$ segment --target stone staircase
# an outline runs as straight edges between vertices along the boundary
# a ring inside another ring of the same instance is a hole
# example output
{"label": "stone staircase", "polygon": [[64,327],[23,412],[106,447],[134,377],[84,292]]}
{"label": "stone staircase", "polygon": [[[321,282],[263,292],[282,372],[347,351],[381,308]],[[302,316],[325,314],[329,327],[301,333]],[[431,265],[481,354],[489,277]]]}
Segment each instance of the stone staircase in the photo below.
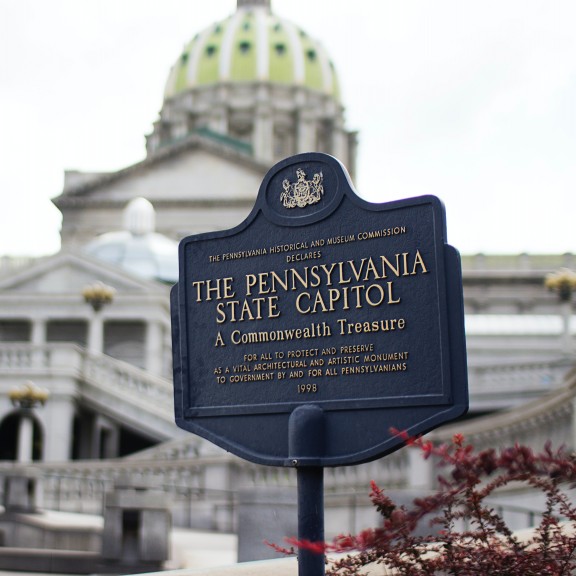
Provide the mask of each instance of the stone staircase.
{"label": "stone staircase", "polygon": [[23,343],[3,343],[0,347],[0,397],[7,393],[15,384],[30,380],[37,385],[47,388],[54,396],[65,392],[74,396],[80,405],[86,404],[118,422],[127,424],[160,441],[187,436],[174,424],[173,388],[170,380],[149,374],[145,371],[125,362],[120,361],[106,355],[92,355],[84,348],[71,344],[50,344],[39,346]]}

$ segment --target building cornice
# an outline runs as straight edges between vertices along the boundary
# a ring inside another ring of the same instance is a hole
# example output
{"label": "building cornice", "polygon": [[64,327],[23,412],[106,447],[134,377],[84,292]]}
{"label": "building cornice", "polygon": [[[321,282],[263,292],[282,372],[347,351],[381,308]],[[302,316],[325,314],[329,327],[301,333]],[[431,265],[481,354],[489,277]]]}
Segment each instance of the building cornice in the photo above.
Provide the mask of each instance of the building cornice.
{"label": "building cornice", "polygon": [[63,191],[61,195],[51,200],[58,208],[72,206],[86,203],[86,196],[99,189],[128,177],[139,174],[168,160],[175,158],[189,150],[200,149],[249,169],[263,177],[270,167],[247,155],[232,149],[224,144],[217,142],[198,134],[191,134],[185,138],[168,146],[162,147],[143,160],[115,172],[105,173],[95,176],[90,180],[73,185]]}

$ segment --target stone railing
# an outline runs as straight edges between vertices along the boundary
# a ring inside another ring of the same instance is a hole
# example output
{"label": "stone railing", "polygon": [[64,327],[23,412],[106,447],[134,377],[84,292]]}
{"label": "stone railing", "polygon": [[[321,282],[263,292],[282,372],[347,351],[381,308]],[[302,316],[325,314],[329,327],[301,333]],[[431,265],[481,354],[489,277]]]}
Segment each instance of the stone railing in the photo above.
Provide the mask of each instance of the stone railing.
{"label": "stone railing", "polygon": [[[118,484],[145,487],[164,492],[169,496],[176,525],[207,530],[229,531],[235,529],[237,519],[238,491],[242,488],[260,489],[274,487],[296,488],[296,472],[290,468],[259,466],[223,452],[217,455],[182,459],[164,459],[152,456],[148,450],[149,459],[129,458],[104,461],[86,461],[62,463],[35,463],[34,467],[43,479],[42,507],[51,510],[100,514],[103,509],[104,496]],[[353,467],[325,469],[326,505],[334,507],[340,506],[344,500],[352,502],[356,508],[360,502],[367,506],[371,479],[386,487],[401,487],[406,485],[408,460],[403,449],[383,459]],[[0,462],[0,477],[6,473],[26,472],[28,466]]]}
{"label": "stone railing", "polygon": [[543,271],[547,272],[563,267],[572,268],[576,267],[576,255],[571,253],[561,254],[525,254],[501,255],[488,255],[484,254],[462,255],[462,266],[465,277],[467,272],[472,270],[483,271],[498,271],[503,270],[512,271],[516,270],[525,271]]}
{"label": "stone railing", "polygon": [[527,363],[523,362],[485,366],[468,366],[468,379],[471,404],[478,409],[484,407],[493,409],[525,402],[529,398],[546,394],[563,386],[567,374],[575,363],[566,359],[560,359],[556,361],[546,361]]}
{"label": "stone railing", "polygon": [[[236,487],[228,486],[225,481],[232,478],[240,480],[248,477],[237,458],[227,455],[216,458],[199,459],[192,461],[160,461],[156,460],[138,461],[121,459],[104,461],[87,461],[56,464],[50,463],[35,463],[34,467],[42,479],[42,495],[40,504],[42,508],[57,511],[102,514],[104,496],[117,485],[131,486],[156,490],[168,494],[173,508],[175,524],[194,528],[225,531],[233,530]],[[9,473],[14,476],[21,469],[23,476],[31,466],[0,462],[0,476]],[[215,472],[220,482],[214,482]],[[0,493],[4,484],[0,483]]]}
{"label": "stone railing", "polygon": [[490,416],[446,426],[432,433],[431,438],[438,442],[446,442],[456,433],[460,433],[478,449],[512,445],[516,443],[524,444],[535,449],[541,449],[548,441],[557,447],[563,445],[574,448],[575,440],[574,404],[576,397],[576,370],[572,369],[567,375],[563,386],[535,400],[524,404],[520,407],[500,411]]}
{"label": "stone railing", "polygon": [[14,371],[44,369],[49,367],[52,363],[52,354],[53,348],[48,346],[35,346],[28,344],[20,344],[2,343],[0,347],[0,370],[5,373]]}
{"label": "stone railing", "polygon": [[[183,440],[173,440],[128,458],[105,461],[73,462],[60,464],[38,463],[34,465],[44,477],[44,507],[53,510],[101,513],[104,494],[118,483],[149,486],[168,493],[173,504],[176,524],[204,529],[233,530],[236,522],[237,490],[243,487],[294,487],[297,481],[292,469],[259,466],[246,462],[208,445],[194,436],[183,433]],[[512,365],[486,368],[474,368],[471,377],[483,383],[488,391],[500,391],[504,388],[519,390],[527,386],[559,388],[534,402],[484,418],[447,426],[430,434],[437,442],[448,441],[455,432],[463,433],[477,448],[522,443],[539,448],[549,439],[556,445],[574,446],[574,398],[576,394],[576,371],[570,372],[562,387],[562,372],[568,369],[563,363],[534,363],[521,367]],[[110,410],[117,409],[119,415],[131,417],[130,409],[141,422],[143,413],[166,426],[173,425],[172,388],[168,381],[149,376],[136,368],[106,357],[93,357],[75,346],[49,345],[40,349],[25,345],[11,345],[0,348],[0,369],[5,374],[27,374],[40,367],[59,373],[65,369],[76,375],[81,393]],[[368,492],[371,479],[388,488],[404,488],[410,485],[410,460],[406,450],[401,450],[382,459],[355,467],[329,468],[325,471],[326,498],[354,497]],[[0,463],[0,473],[18,471],[18,465]]]}
{"label": "stone railing", "polygon": [[144,371],[125,363],[103,355],[93,356],[84,351],[80,377],[83,383],[86,393],[98,396],[111,396],[122,403],[122,410],[128,405],[149,412],[155,416],[174,423],[173,387],[170,381],[160,377],[150,375]]}
{"label": "stone railing", "polygon": [[43,346],[36,346],[26,343],[3,343],[0,347],[0,387],[13,386],[15,380],[35,379],[41,377],[42,385],[50,388],[52,380],[56,385],[61,377],[66,376],[76,381],[80,395],[103,408],[108,414],[117,415],[122,421],[132,412],[137,420],[145,417],[154,428],[154,421],[160,421],[163,428],[162,437],[172,438],[180,435],[174,423],[173,392],[172,384],[169,380],[149,374],[143,370],[105,355],[91,355],[84,349],[72,344],[47,344]]}

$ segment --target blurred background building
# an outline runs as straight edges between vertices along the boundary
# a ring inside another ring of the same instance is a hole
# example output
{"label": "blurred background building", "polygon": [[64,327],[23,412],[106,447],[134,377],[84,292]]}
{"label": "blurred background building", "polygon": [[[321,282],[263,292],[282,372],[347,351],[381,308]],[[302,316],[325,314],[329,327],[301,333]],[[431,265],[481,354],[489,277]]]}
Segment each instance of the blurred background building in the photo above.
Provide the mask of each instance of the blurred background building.
{"label": "blurred background building", "polygon": [[[54,256],[35,259],[2,258],[0,271],[0,476],[33,470],[43,487],[32,508],[97,515],[103,512],[105,494],[117,486],[148,486],[165,493],[175,526],[225,533],[236,533],[245,495],[295,487],[295,476],[288,470],[261,467],[241,460],[177,428],[173,422],[169,290],[178,277],[177,241],[188,234],[234,227],[248,215],[263,177],[274,162],[298,152],[319,151],[337,156],[355,178],[356,134],[346,128],[336,69],[325,50],[300,27],[273,14],[268,0],[238,0],[237,12],[193,36],[169,72],[163,106],[146,143],[146,159],[113,173],[66,172],[63,192],[53,201],[62,213],[62,250]],[[572,387],[574,358],[571,293],[576,284],[566,271],[563,290],[547,290],[545,280],[560,269],[576,267],[575,254],[490,256],[479,254],[462,257],[471,403],[469,418],[457,426],[480,446],[519,441],[540,447],[548,439],[573,446],[576,435]],[[355,530],[376,519],[366,496],[370,479],[408,494],[434,487],[434,473],[403,450],[377,462],[326,471],[327,533]],[[523,526],[540,504],[526,502],[520,495],[503,503]],[[0,488],[4,504],[10,505],[7,481]],[[435,434],[438,439],[449,438],[450,427]],[[0,522],[0,546],[9,540]]]}

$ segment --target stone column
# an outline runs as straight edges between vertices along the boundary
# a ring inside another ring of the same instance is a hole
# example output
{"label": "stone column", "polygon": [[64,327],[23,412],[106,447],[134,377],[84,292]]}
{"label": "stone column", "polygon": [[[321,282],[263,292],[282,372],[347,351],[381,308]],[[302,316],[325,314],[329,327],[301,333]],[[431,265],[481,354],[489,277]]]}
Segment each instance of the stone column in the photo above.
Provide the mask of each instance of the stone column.
{"label": "stone column", "polygon": [[561,308],[562,328],[562,352],[567,355],[570,355],[572,351],[572,347],[571,342],[572,338],[571,333],[571,320],[572,306],[571,299],[567,301],[562,301],[560,304]]}
{"label": "stone column", "polygon": [[272,163],[274,159],[274,150],[272,112],[269,105],[259,104],[255,117],[253,136],[253,147],[255,157],[260,161]]}
{"label": "stone column", "polygon": [[98,415],[94,420],[93,427],[91,457],[95,459],[107,459],[117,457],[119,450],[119,436],[118,427],[110,420],[104,416]]}
{"label": "stone column", "polygon": [[76,404],[74,391],[76,384],[72,379],[68,378],[60,380],[60,386],[67,391],[52,396],[43,409],[43,413],[38,415],[41,419],[41,429],[44,436],[43,443],[44,449],[43,460],[47,462],[62,462],[70,459],[73,440],[74,419]]}
{"label": "stone column", "polygon": [[46,320],[43,318],[33,318],[32,322],[31,343],[36,346],[43,346],[46,342]]}
{"label": "stone column", "polygon": [[94,354],[99,354],[103,352],[104,346],[104,322],[100,312],[94,312],[89,322],[88,341],[88,351]]}
{"label": "stone column", "polygon": [[433,489],[434,479],[434,463],[432,458],[424,459],[420,450],[412,448],[403,448],[407,451],[409,464],[408,477],[408,488],[414,490],[427,491]]}
{"label": "stone column", "polygon": [[312,114],[305,110],[301,110],[298,119],[296,150],[297,153],[301,153],[314,151],[316,147],[316,123]]}
{"label": "stone column", "polygon": [[146,356],[145,361],[146,368],[149,373],[155,375],[161,375],[163,366],[163,332],[161,324],[156,321],[150,321],[147,323],[146,334]]}
{"label": "stone column", "polygon": [[33,420],[32,415],[23,411],[20,419],[18,437],[18,450],[17,461],[20,463],[28,463],[32,462],[33,438]]}
{"label": "stone column", "polygon": [[173,363],[172,354],[172,341],[170,327],[163,329],[163,339],[162,362],[162,376],[167,377],[167,376],[172,377],[172,361]]}
{"label": "stone column", "polygon": [[235,528],[234,524],[235,516],[233,507],[231,486],[234,480],[234,472],[232,463],[214,463],[204,466],[204,472],[203,485],[208,488],[215,491],[220,491],[221,497],[217,500],[212,500],[211,526],[211,530],[221,532],[232,532]]}
{"label": "stone column", "polygon": [[348,138],[342,122],[337,119],[334,123],[332,138],[333,145],[332,154],[337,158],[349,169],[349,161]]}
{"label": "stone column", "polygon": [[227,109],[223,106],[219,106],[211,111],[209,122],[209,129],[213,132],[219,134],[226,134],[228,130]]}
{"label": "stone column", "polygon": [[42,366],[42,361],[44,352],[43,348],[46,343],[46,319],[42,318],[35,318],[32,320],[31,343],[35,348],[33,352],[34,364],[37,366]]}
{"label": "stone column", "polygon": [[101,315],[102,308],[113,301],[116,290],[99,281],[91,285],[86,286],[82,292],[85,302],[91,306],[93,311],[89,324],[88,341],[88,349],[91,353],[98,354],[102,352],[104,347],[104,330],[103,319]]}

